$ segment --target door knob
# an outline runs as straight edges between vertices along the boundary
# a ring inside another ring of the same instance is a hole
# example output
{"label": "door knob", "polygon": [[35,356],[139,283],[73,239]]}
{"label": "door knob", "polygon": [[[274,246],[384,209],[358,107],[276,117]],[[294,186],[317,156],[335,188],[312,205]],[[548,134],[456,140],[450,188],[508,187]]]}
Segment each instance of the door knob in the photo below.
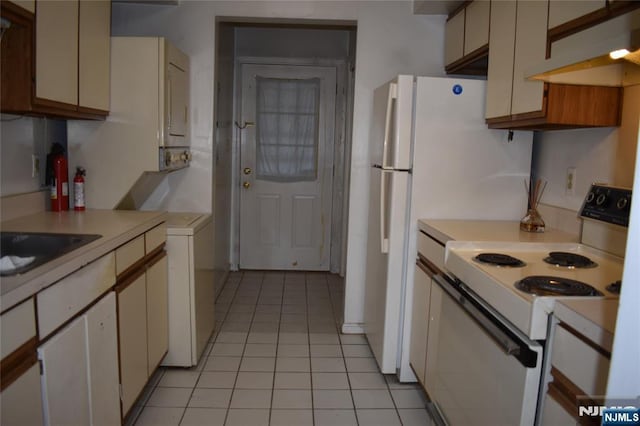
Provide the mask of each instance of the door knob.
{"label": "door knob", "polygon": [[246,189],[248,189],[251,185],[248,181],[244,181],[246,182],[243,182],[242,186]]}
{"label": "door knob", "polygon": [[252,169],[247,167],[243,169],[243,173],[246,175],[248,175],[252,173]]}

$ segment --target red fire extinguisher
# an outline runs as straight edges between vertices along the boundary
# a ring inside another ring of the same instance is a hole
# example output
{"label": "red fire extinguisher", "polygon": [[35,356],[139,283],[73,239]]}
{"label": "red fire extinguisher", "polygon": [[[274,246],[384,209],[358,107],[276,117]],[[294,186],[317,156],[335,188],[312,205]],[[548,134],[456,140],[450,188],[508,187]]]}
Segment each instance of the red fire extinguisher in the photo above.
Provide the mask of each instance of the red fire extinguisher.
{"label": "red fire extinguisher", "polygon": [[79,211],[85,211],[85,206],[84,183],[85,169],[81,167],[77,167],[75,176],[73,181],[74,183],[74,210]]}
{"label": "red fire extinguisher", "polygon": [[69,206],[68,187],[68,176],[67,161],[64,155],[64,149],[59,143],[53,143],[51,152],[47,157],[47,181],[51,191],[50,195],[51,201],[51,211],[59,211],[68,210]]}

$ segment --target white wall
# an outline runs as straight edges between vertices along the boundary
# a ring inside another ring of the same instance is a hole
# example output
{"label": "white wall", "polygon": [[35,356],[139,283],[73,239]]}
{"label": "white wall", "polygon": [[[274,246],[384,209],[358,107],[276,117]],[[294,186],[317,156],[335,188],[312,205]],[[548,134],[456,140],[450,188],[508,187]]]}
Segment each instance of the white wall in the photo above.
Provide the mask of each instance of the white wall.
{"label": "white wall", "polygon": [[[349,54],[349,30],[343,30],[284,28],[264,28],[240,27],[236,30],[236,56],[252,56],[286,58],[346,58]],[[322,39],[321,43],[314,42]]]}
{"label": "white wall", "polygon": [[[0,126],[0,196],[4,196],[37,191],[41,189],[41,181],[43,184],[46,164],[46,155],[50,150],[50,146],[54,141],[66,146],[66,126],[65,121],[40,118],[2,114]],[[32,158],[34,154],[38,156],[40,164],[39,174],[32,178]]]}
{"label": "white wall", "polygon": [[[632,188],[635,165],[638,130],[638,118],[640,114],[640,85],[625,87],[621,126],[614,128],[603,128],[555,131],[536,133],[534,140],[533,173],[539,178],[546,180],[548,184],[542,199],[542,203],[575,211],[579,210],[591,183],[596,182]],[[576,167],[576,182],[573,196],[566,193],[566,174],[569,167]]]}
{"label": "white wall", "polygon": [[[192,136],[194,146],[204,154],[212,151],[214,58],[215,17],[235,17],[357,21],[355,92],[350,190],[345,308],[345,323],[357,325],[363,322],[363,310],[368,207],[368,152],[373,90],[399,73],[439,76],[444,74],[443,57],[445,16],[413,16],[412,1],[222,1],[201,2],[184,0],[177,6],[161,6],[114,3],[112,7],[112,35],[163,35],[191,57],[191,86]],[[185,174],[181,189],[183,198],[199,197],[198,203],[211,204],[209,187],[212,183],[192,178],[189,169]],[[169,208],[182,207],[177,205],[169,200]]]}

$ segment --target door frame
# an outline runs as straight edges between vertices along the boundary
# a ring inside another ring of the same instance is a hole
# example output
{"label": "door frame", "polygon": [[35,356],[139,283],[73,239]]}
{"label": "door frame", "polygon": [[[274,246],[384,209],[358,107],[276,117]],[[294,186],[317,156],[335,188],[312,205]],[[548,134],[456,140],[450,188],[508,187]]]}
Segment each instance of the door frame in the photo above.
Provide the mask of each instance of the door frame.
{"label": "door frame", "polygon": [[[336,89],[334,131],[332,202],[332,221],[330,235],[331,240],[330,249],[330,272],[344,275],[345,270],[344,257],[346,244],[345,240],[347,234],[345,229],[346,221],[348,190],[347,184],[350,171],[350,146],[351,138],[348,132],[349,127],[347,120],[350,90],[348,76],[352,73],[348,68],[347,60],[262,57],[241,56],[235,59],[235,77],[233,101],[233,122],[239,121],[241,110],[242,69],[244,65],[277,65],[335,67],[336,75]],[[232,270],[238,270],[240,253],[240,147],[242,132],[233,124],[232,157],[231,196],[232,200],[231,213],[231,251],[230,262]]]}

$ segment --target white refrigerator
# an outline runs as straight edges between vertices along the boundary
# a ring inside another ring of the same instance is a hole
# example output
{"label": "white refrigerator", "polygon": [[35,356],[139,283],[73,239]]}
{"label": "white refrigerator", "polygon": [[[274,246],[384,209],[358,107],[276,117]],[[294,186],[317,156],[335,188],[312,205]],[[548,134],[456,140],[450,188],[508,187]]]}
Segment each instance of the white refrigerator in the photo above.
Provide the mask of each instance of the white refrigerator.
{"label": "white refrigerator", "polygon": [[409,342],[414,263],[416,256],[417,219],[463,219],[518,220],[526,213],[527,199],[522,180],[530,175],[533,132],[509,132],[502,130],[489,130],[485,124],[484,112],[486,81],[477,80],[424,77],[401,75],[374,91],[374,119],[371,131],[371,162],[364,329],[380,370],[386,374],[397,374],[401,381],[416,381],[409,364]]}

